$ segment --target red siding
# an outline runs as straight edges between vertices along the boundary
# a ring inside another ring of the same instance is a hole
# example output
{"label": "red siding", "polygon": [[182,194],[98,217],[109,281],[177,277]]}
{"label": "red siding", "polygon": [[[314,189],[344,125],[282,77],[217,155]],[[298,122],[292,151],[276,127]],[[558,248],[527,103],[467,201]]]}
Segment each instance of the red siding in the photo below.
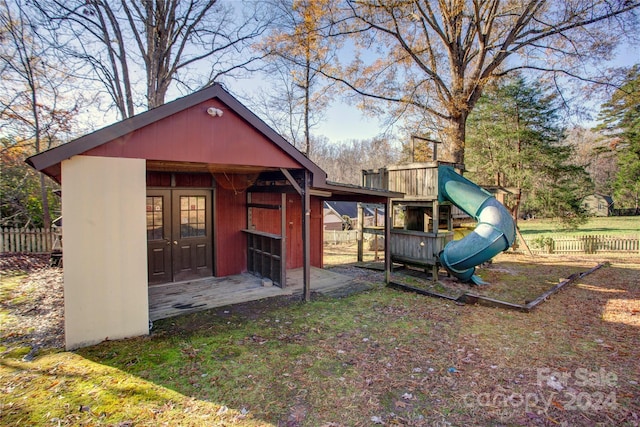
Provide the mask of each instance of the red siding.
{"label": "red siding", "polygon": [[[256,230],[281,235],[281,214],[280,210],[259,208],[252,208],[252,224]],[[281,193],[251,193],[251,199],[252,203],[279,206],[281,203]]]}
{"label": "red siding", "polygon": [[[287,194],[287,204],[286,208],[287,216],[287,269],[303,267],[302,216],[302,208],[301,197],[297,194]],[[322,267],[322,200],[317,198],[311,198],[311,220],[310,227],[311,231],[310,254],[311,258],[310,262],[312,266]],[[256,230],[277,234],[281,234],[281,214],[279,210],[255,208],[252,213],[253,221]],[[252,193],[252,203],[256,203],[272,205],[281,205],[281,195],[274,193]]]}
{"label": "red siding", "polygon": [[[209,164],[296,168],[302,167],[287,154],[219,100],[215,99],[194,106],[88,151],[84,154],[90,155],[112,157],[139,158],[151,160],[205,163]],[[222,117],[211,117],[206,112],[209,107],[221,109],[224,113]]]}
{"label": "red siding", "polygon": [[297,268],[303,266],[303,257],[302,226],[302,202],[301,197],[297,194],[289,194],[287,198],[287,248],[288,258],[287,268]]}
{"label": "red siding", "polygon": [[215,264],[215,272],[216,276],[224,276],[236,274],[246,271],[247,260],[246,236],[241,230],[246,228],[247,221],[246,208],[246,197],[245,193],[234,194],[234,191],[221,188],[217,188],[215,192],[216,196],[215,225],[216,234],[215,237],[215,251],[216,255]]}
{"label": "red siding", "polygon": [[[173,174],[175,181],[175,187],[192,188],[212,188],[213,180],[211,174],[206,173],[175,173]],[[172,173],[166,172],[148,171],[146,175],[147,179],[147,187],[171,187]]]}
{"label": "red siding", "polygon": [[161,172],[147,171],[146,176],[146,183],[148,187],[171,187],[171,173],[165,172]]}
{"label": "red siding", "polygon": [[310,228],[311,240],[310,255],[311,259],[310,262],[312,266],[322,268],[323,266],[323,200],[319,198],[311,197],[311,219]]}
{"label": "red siding", "polygon": [[193,173],[175,173],[175,183],[176,187],[195,187],[210,188],[213,184],[213,180],[211,174]]}

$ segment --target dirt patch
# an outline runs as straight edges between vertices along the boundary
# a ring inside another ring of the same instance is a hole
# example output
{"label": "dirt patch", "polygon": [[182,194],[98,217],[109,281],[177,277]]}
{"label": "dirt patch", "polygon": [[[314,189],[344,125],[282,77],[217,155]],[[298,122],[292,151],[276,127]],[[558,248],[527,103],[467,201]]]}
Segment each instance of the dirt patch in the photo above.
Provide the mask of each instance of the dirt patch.
{"label": "dirt patch", "polygon": [[[62,348],[64,344],[64,314],[63,277],[61,268],[48,268],[48,256],[20,254],[9,256],[4,253],[1,259],[5,275],[2,281],[4,287],[8,280],[18,281],[0,301],[0,310],[6,314],[0,334],[1,343],[5,353],[20,347],[29,347],[30,351],[25,358],[31,359],[38,350],[50,348]],[[18,277],[8,278],[5,273],[12,270],[14,275],[21,271],[29,272],[28,276],[22,278]]]}
{"label": "dirt patch", "polygon": [[345,297],[356,293],[365,291],[376,287],[380,287],[384,285],[384,272],[358,267],[354,265],[347,264],[345,265],[340,265],[329,268],[329,270],[351,277],[352,281],[347,285],[325,294],[331,297],[338,298]]}

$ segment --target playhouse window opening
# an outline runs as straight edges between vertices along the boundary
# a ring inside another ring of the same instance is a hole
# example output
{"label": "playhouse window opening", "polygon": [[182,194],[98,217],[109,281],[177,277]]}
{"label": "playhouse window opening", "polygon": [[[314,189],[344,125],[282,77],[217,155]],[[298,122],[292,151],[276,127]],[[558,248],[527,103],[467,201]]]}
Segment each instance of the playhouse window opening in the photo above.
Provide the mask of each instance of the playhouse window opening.
{"label": "playhouse window opening", "polygon": [[447,205],[440,205],[438,208],[438,218],[434,219],[434,210],[433,206],[416,206],[397,204],[393,206],[393,228],[414,231],[429,232],[433,232],[434,228],[434,221],[437,221],[437,229],[443,231],[449,230],[450,207]]}

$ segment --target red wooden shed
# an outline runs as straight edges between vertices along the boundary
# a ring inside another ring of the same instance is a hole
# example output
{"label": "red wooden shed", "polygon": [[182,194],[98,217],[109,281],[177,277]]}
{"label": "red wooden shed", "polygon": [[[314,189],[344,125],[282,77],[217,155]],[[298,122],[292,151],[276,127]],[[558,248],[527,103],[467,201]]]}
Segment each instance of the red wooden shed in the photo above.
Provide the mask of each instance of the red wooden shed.
{"label": "red wooden shed", "polygon": [[71,348],[111,339],[148,333],[149,308],[148,287],[208,277],[224,277],[249,271],[271,280],[278,286],[286,287],[286,270],[303,267],[304,293],[307,299],[313,285],[310,279],[311,266],[322,267],[323,200],[344,200],[386,204],[401,194],[329,182],[325,172],[285,140],[219,85],[215,84],[203,90],[104,128],[28,159],[28,163],[61,184],[64,225],[65,324],[67,348]]}

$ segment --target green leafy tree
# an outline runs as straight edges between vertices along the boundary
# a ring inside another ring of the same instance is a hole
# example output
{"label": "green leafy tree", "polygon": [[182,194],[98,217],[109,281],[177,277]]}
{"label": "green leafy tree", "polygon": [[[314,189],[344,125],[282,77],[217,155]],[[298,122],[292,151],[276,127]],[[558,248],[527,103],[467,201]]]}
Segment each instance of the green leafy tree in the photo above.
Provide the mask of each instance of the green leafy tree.
{"label": "green leafy tree", "polygon": [[638,209],[640,204],[640,65],[635,65],[628,70],[624,84],[612,94],[611,98],[602,106],[600,117],[602,124],[597,128],[619,139],[616,145],[618,155],[618,169],[614,183],[616,206],[620,208],[633,208]]}
{"label": "green leafy tree", "polygon": [[[46,222],[43,208],[40,177],[42,175],[24,163],[29,147],[22,146],[14,140],[6,138],[0,138],[0,227],[44,227]],[[48,210],[57,216],[60,211],[60,198],[52,194],[49,190],[53,183],[49,182],[46,193]]]}
{"label": "green leafy tree", "polygon": [[562,144],[564,130],[560,124],[556,96],[547,96],[540,84],[528,82],[520,76],[488,86],[468,122],[466,156],[471,178],[482,184],[513,188],[514,195],[506,201],[516,219],[522,207],[526,213],[540,216],[561,218],[566,225],[574,225],[584,220],[581,199],[592,191],[592,184],[585,169],[570,163],[574,150],[573,146]]}

